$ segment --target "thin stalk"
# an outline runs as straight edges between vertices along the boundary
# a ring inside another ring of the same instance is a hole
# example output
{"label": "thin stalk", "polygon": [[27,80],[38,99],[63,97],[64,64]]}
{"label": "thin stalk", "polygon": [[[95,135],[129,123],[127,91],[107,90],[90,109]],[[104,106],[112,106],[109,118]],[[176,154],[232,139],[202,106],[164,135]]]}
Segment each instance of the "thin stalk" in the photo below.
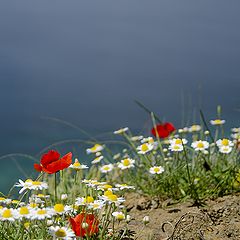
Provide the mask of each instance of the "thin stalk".
{"label": "thin stalk", "polygon": [[54,195],[55,199],[55,204],[57,201],[57,173],[54,173],[54,187],[55,195],[54,193],[55,197]]}

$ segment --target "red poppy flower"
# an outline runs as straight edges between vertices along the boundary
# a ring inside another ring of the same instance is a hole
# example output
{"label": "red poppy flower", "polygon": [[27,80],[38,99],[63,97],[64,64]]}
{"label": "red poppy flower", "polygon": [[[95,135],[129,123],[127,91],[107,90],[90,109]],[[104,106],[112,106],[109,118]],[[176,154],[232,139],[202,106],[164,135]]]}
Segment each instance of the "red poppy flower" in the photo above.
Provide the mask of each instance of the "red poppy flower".
{"label": "red poppy flower", "polygon": [[[98,233],[99,229],[98,227],[99,225],[99,221],[95,216],[94,214],[81,213],[72,218],[69,219],[69,220],[71,224],[72,228],[75,233],[76,236],[81,237],[87,236],[91,236],[96,233]],[[86,224],[83,224],[84,223]]]}
{"label": "red poppy flower", "polygon": [[176,130],[173,124],[169,122],[168,122],[161,124],[157,124],[156,127],[156,131],[153,127],[151,131],[152,133],[156,138],[158,132],[158,136],[161,138],[165,138],[169,136],[172,132]]}
{"label": "red poppy flower", "polygon": [[70,166],[72,162],[72,153],[70,152],[61,158],[60,159],[60,155],[57,151],[51,150],[49,152],[43,155],[40,161],[40,164],[34,164],[35,171],[36,170],[40,172],[43,171],[47,173],[52,174],[64,169]]}

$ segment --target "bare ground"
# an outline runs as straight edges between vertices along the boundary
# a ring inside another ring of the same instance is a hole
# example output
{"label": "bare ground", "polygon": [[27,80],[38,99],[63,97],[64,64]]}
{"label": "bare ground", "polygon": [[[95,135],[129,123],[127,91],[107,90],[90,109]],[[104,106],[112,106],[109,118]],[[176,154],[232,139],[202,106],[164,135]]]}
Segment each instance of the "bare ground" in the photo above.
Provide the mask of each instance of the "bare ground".
{"label": "bare ground", "polygon": [[[187,202],[179,204],[171,204],[171,201],[158,202],[158,200],[154,200],[135,194],[128,194],[126,197],[126,205],[130,215],[133,219],[129,224],[129,228],[135,232],[134,239],[145,240],[151,239],[156,240],[167,240],[165,239],[173,240],[175,239],[182,240],[198,239],[203,240],[223,240],[228,239],[233,240],[240,240],[240,194],[231,196],[225,196],[214,200],[208,200],[204,206],[200,207],[192,206],[192,202]],[[150,219],[150,222],[145,227],[142,221],[143,217],[147,215]]]}

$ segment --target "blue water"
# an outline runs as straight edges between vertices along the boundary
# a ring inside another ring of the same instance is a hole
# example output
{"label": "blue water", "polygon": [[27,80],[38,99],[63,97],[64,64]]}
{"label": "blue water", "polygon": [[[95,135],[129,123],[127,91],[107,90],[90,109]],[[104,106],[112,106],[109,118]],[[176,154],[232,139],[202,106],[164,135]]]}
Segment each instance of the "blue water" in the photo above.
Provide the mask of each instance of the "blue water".
{"label": "blue water", "polygon": [[[172,122],[178,127],[185,123],[191,123],[198,119],[198,110],[202,107],[208,119],[215,118],[216,107],[219,103],[223,108],[223,115],[227,122],[227,127],[239,125],[240,60],[239,1],[204,0],[200,1],[175,0],[155,1],[127,0],[115,1],[95,0],[91,1],[63,0],[54,1],[44,0],[39,1],[21,0],[6,1],[0,0],[0,100],[1,118],[0,131],[1,135],[0,156],[11,153],[24,153],[36,156],[45,147],[52,143],[66,139],[86,138],[79,132],[45,117],[53,117],[72,122],[93,135],[114,130],[122,126],[128,126],[136,131],[149,128],[148,115],[134,104],[134,98],[142,101],[162,118]],[[22,174],[11,158],[3,158],[1,162],[0,189],[7,190]],[[27,171],[26,175],[32,175],[32,161],[18,158],[16,161]],[[72,148],[69,144],[64,151]],[[82,148],[78,144],[75,148]]]}

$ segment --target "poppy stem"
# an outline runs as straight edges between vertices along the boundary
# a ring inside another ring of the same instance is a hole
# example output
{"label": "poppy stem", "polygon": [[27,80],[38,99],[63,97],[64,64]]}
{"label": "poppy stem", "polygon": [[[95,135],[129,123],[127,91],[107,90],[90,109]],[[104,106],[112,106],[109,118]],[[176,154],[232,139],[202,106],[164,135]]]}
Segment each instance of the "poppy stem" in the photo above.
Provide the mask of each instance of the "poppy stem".
{"label": "poppy stem", "polygon": [[54,193],[55,197],[55,204],[57,200],[57,174],[55,171],[54,176],[54,183],[55,187],[54,185],[55,193],[55,195]]}

